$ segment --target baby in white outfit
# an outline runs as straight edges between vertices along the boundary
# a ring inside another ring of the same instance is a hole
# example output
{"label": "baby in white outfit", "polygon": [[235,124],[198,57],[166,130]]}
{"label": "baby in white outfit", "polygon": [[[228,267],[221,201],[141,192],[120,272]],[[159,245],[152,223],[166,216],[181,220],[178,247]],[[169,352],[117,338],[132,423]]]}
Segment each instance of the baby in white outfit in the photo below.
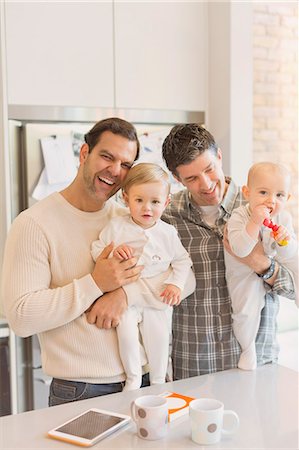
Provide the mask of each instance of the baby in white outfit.
{"label": "baby in white outfit", "polygon": [[[290,182],[290,173],[283,166],[267,162],[254,164],[249,171],[247,186],[243,186],[243,194],[248,204],[235,209],[227,223],[228,238],[232,251],[237,257],[242,258],[249,255],[258,242],[262,242],[265,253],[269,256],[269,268],[264,274],[258,275],[240,260],[225,252],[226,270],[226,278],[232,302],[233,316],[233,330],[242,350],[238,367],[245,370],[253,370],[257,367],[255,341],[260,322],[260,314],[263,307],[266,290],[271,288],[266,282],[276,275],[278,268],[274,261],[276,260],[293,272],[294,282],[298,278],[297,251],[297,242],[293,228],[291,215],[284,209],[289,198]],[[279,225],[277,231],[274,232],[264,224],[265,219]]]}
{"label": "baby in white outfit", "polygon": [[[169,194],[170,190],[169,178],[166,172],[156,164],[140,163],[130,169],[122,187],[124,200],[129,208],[128,215],[113,218],[100,234],[99,239],[92,244],[92,255],[95,261],[105,246],[113,242],[116,247],[113,252],[113,256],[124,260],[135,256],[139,256],[138,264],[144,266],[140,279],[134,283],[134,294],[127,298],[129,307],[123,316],[117,330],[120,354],[126,375],[125,390],[138,389],[141,385],[140,336],[149,362],[150,378],[151,384],[164,383],[168,364],[171,310],[170,306],[178,305],[181,301],[184,290],[184,298],[195,290],[195,278],[191,267],[192,262],[188,253],[183,246],[175,228],[159,219],[170,200]],[[140,301],[140,293],[145,285],[152,290],[152,295],[148,296],[146,305]],[[151,277],[160,277],[160,291],[154,291],[151,287]]]}

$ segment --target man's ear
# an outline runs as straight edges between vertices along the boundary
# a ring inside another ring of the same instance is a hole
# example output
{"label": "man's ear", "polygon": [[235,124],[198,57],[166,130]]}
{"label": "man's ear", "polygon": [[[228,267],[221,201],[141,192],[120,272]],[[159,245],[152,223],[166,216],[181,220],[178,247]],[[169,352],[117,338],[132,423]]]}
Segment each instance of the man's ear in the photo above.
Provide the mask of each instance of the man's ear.
{"label": "man's ear", "polygon": [[249,198],[249,190],[248,186],[244,185],[243,187],[242,185],[242,192],[245,199],[248,200]]}
{"label": "man's ear", "polygon": [[172,174],[176,181],[179,181],[177,182],[182,183],[179,177],[179,176],[174,173],[172,173]]}
{"label": "man's ear", "polygon": [[88,144],[84,143],[81,148],[80,151],[80,155],[79,157],[80,163],[84,163],[87,159],[89,154],[89,148]]}
{"label": "man's ear", "polygon": [[222,152],[220,148],[217,148],[217,160],[218,158],[221,162],[222,160]]}
{"label": "man's ear", "polygon": [[171,195],[169,194],[165,202],[164,208],[165,207],[166,208],[168,206],[171,201]]}

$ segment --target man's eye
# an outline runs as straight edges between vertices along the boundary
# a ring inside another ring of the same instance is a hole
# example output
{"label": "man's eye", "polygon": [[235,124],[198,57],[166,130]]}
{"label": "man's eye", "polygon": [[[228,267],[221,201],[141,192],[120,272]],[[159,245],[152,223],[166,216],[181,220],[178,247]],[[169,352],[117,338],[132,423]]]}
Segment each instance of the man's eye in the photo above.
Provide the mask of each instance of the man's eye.
{"label": "man's eye", "polygon": [[121,166],[122,168],[127,170],[131,169],[132,165],[128,163],[122,163]]}

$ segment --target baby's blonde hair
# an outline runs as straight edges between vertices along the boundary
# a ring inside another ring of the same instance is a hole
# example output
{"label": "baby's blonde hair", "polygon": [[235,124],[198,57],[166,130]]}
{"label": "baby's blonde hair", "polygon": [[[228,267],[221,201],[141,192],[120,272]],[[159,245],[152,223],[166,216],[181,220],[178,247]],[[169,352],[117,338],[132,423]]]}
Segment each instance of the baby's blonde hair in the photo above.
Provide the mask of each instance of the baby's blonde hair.
{"label": "baby's blonde hair", "polygon": [[166,171],[156,164],[150,163],[139,163],[132,167],[129,171],[122,185],[122,191],[128,194],[129,189],[134,185],[146,184],[147,183],[160,182],[164,183],[167,189],[167,196],[170,191],[170,182],[169,177]]}
{"label": "baby's blonde hair", "polygon": [[287,168],[281,164],[270,162],[264,161],[266,162],[261,162],[253,164],[250,169],[248,173],[247,182],[247,187],[248,185],[249,187],[252,182],[253,177],[255,176],[258,171],[262,170],[266,170],[268,169],[272,171],[275,177],[275,173],[279,172],[284,176],[289,178],[290,180],[291,176],[291,175]]}

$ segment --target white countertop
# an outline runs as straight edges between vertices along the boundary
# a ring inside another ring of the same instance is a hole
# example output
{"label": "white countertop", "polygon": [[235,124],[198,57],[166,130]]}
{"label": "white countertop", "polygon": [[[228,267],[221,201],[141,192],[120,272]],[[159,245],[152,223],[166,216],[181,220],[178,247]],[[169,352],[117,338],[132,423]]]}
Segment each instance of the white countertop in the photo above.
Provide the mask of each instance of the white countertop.
{"label": "white countertop", "polygon": [[278,365],[265,365],[252,372],[247,372],[236,369],[155,386],[129,392],[109,395],[30,412],[0,418],[0,449],[72,449],[81,448],[67,443],[56,441],[46,437],[46,432],[90,408],[94,407],[129,414],[130,403],[134,399],[142,395],[167,391],[173,391],[195,397],[211,397],[222,401],[227,409],[234,409],[240,417],[240,427],[235,436],[223,438],[221,443],[203,447],[192,442],[190,436],[190,424],[188,415],[177,419],[169,425],[169,432],[167,438],[156,441],[145,441],[137,437],[134,423],[101,441],[92,448],[107,449],[193,449],[200,448],[205,450],[218,448],[235,449],[298,449],[298,373],[294,371]]}

